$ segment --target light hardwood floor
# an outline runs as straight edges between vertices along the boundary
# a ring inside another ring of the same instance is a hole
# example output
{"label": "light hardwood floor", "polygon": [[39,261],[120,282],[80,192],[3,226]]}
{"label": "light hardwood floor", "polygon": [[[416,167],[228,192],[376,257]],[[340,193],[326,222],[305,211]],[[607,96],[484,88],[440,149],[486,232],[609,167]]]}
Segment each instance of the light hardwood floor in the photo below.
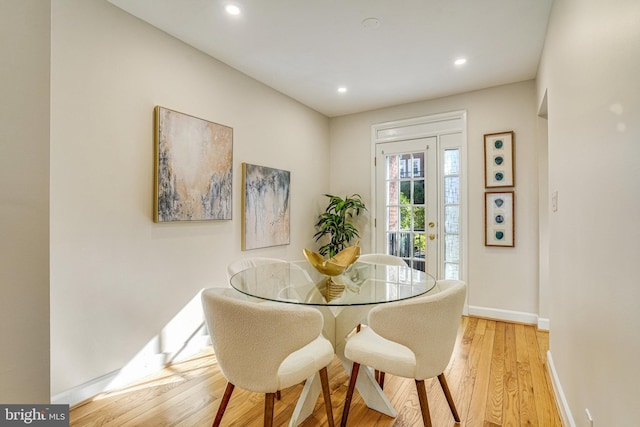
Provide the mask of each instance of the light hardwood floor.
{"label": "light hardwood floor", "polygon": [[[460,425],[489,427],[504,426],[529,426],[552,427],[561,425],[546,365],[546,353],[548,346],[548,334],[530,326],[463,316],[451,362],[445,374],[462,421]],[[70,408],[70,426],[169,426],[202,427],[211,425],[227,382],[217,367],[215,356],[212,352],[206,352],[187,361],[171,365],[158,374],[128,388],[103,394]],[[385,392],[399,414],[394,419],[367,408],[356,391],[352,402],[348,426],[422,426],[422,420],[414,381],[387,375],[385,379]],[[236,388],[223,418],[222,426],[262,426],[264,395],[252,393]],[[434,427],[455,425],[438,381],[434,379],[425,381]],[[329,369],[331,396],[335,423],[339,425],[349,377],[335,358]],[[274,425],[287,425],[302,387],[298,385],[282,391],[282,400],[276,401]],[[324,406],[321,393],[312,415],[302,425],[306,427],[327,425]]]}

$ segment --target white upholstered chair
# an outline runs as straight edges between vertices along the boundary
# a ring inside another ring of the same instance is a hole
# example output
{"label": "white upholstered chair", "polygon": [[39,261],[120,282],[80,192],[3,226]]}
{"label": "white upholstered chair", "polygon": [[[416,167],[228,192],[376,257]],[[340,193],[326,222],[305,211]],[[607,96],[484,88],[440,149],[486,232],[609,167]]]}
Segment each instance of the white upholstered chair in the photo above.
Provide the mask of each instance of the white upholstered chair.
{"label": "white upholstered chair", "polygon": [[275,258],[263,257],[247,257],[243,258],[240,258],[230,263],[227,267],[227,274],[228,280],[235,274],[246,269],[260,265],[268,264],[287,263],[287,261]]}
{"label": "white upholstered chair", "polygon": [[388,265],[407,266],[407,263],[401,258],[397,256],[380,253],[371,253],[369,254],[362,254],[359,256],[358,261],[363,262],[370,263],[383,264]]}
{"label": "white upholstered chair", "polygon": [[323,318],[320,312],[314,308],[289,304],[259,304],[229,296],[229,288],[209,288],[202,292],[203,309],[219,367],[228,382],[214,421],[213,426],[219,425],[235,385],[252,392],[265,393],[265,403],[264,426],[272,426],[274,402],[277,391],[298,384],[319,371],[329,425],[333,427],[333,420],[328,383],[327,367],[332,361],[334,353],[331,343],[322,336]]}
{"label": "white upholstered chair", "polygon": [[354,362],[342,416],[342,426],[346,426],[351,401],[360,365],[364,365],[383,372],[415,380],[424,423],[425,426],[431,426],[431,422],[424,380],[437,376],[456,422],[460,420],[443,372],[448,365],[454,347],[466,294],[466,284],[461,281],[438,281],[438,292],[422,297],[377,306],[370,311],[368,317],[368,327],[350,337],[344,351],[346,357]]}

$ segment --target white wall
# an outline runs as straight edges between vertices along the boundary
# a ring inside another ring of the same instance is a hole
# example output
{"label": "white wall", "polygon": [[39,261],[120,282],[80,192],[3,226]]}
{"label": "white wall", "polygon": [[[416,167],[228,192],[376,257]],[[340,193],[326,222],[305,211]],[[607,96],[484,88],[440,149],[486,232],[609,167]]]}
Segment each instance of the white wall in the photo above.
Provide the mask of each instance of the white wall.
{"label": "white wall", "polygon": [[[52,3],[51,84],[51,351],[52,391],[54,395],[124,367],[203,287],[226,284],[225,266],[236,257],[251,255],[275,256],[287,259],[302,259],[302,247],[313,247],[314,221],[327,191],[328,119],[163,33],[102,0],[65,0]],[[153,109],[157,104],[234,128],[233,220],[201,223],[155,224],[152,220],[153,158]],[[241,253],[241,162],[257,164],[291,171],[292,204],[291,245]]]}
{"label": "white wall", "polygon": [[[500,310],[515,311],[520,318],[523,313],[533,320],[538,312],[538,204],[535,84],[532,80],[449,97],[346,116],[331,119],[331,191],[338,194],[360,193],[369,207],[371,196],[371,124],[460,110],[467,110],[468,137],[469,245],[467,280],[469,284],[468,304],[476,309],[476,313],[505,315]],[[484,247],[484,134],[508,130],[515,131],[516,217],[516,248]],[[371,237],[368,228],[362,239],[363,248],[370,251]]]}
{"label": "white wall", "polygon": [[638,263],[640,259],[640,80],[640,2],[633,0],[555,0],[538,77],[538,100],[548,90],[549,185],[551,191],[558,190],[558,211],[550,213],[551,346],[554,364],[575,425],[586,426],[586,407],[591,411],[595,426],[621,426],[637,424],[640,417],[638,385],[640,381],[640,341],[638,333],[640,326]]}
{"label": "white wall", "polygon": [[49,403],[49,143],[49,109],[50,5],[48,1],[25,0],[0,3],[0,52],[2,59],[0,70],[0,322],[0,400],[3,404],[18,403]]}

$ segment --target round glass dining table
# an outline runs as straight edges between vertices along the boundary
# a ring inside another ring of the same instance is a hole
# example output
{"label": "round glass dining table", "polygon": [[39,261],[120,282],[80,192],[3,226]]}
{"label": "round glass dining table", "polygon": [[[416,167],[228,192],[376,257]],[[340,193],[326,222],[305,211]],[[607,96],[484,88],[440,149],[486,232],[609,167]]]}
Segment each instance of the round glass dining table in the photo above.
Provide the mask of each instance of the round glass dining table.
{"label": "round glass dining table", "polygon": [[[345,370],[350,373],[353,364],[344,357],[344,347],[347,338],[359,324],[366,323],[368,312],[377,305],[418,297],[427,293],[436,287],[436,280],[427,273],[412,269],[407,266],[396,266],[359,262],[354,263],[339,276],[330,277],[322,274],[306,261],[257,265],[237,273],[230,278],[231,286],[244,295],[262,300],[282,303],[308,305],[317,308],[324,316],[323,335],[333,344],[336,354]],[[397,413],[374,378],[373,373],[370,369],[360,369],[356,385],[360,395],[369,407],[394,418]],[[321,389],[319,377],[315,375],[307,380],[289,424],[291,426],[299,425],[312,413]]]}

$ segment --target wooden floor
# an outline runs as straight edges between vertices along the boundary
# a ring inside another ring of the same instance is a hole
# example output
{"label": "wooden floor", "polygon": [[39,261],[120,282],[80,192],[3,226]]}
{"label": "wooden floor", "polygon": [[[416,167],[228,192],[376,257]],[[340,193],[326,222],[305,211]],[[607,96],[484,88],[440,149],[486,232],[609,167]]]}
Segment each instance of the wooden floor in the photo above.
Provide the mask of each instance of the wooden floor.
{"label": "wooden floor", "polygon": [[[561,425],[546,366],[546,353],[548,346],[548,334],[537,330],[532,326],[467,317],[463,316],[452,360],[445,374],[462,421],[460,425],[489,427],[504,426],[531,426],[552,427]],[[172,365],[153,377],[128,388],[100,395],[70,409],[70,426],[173,426],[196,427],[211,425],[226,383],[217,367],[215,356],[209,351],[190,360]],[[355,391],[349,417],[349,426],[422,426],[422,421],[414,381],[387,375],[385,379],[385,392],[399,414],[395,419],[367,408]],[[222,422],[223,426],[262,426],[263,396],[236,388]],[[437,380],[426,380],[427,392],[434,427],[456,425]],[[335,422],[339,424],[349,377],[335,358],[329,369],[331,396]],[[275,426],[287,425],[302,387],[301,385],[284,390],[280,401],[276,401]],[[306,427],[327,425],[322,393],[313,413],[302,425]]]}

